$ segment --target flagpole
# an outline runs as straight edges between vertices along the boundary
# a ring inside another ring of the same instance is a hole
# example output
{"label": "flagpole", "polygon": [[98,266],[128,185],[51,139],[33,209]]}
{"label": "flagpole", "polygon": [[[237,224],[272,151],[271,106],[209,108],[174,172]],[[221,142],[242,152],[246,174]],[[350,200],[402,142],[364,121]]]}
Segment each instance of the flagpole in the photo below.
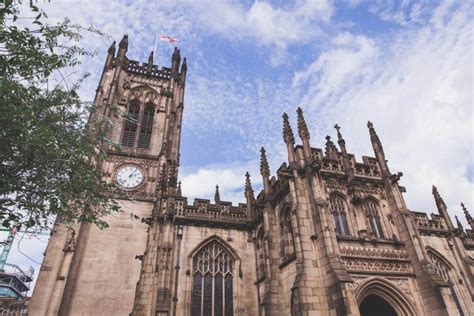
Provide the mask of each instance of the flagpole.
{"label": "flagpole", "polygon": [[154,49],[153,60],[153,64],[155,64],[155,60],[157,55],[156,49],[157,51],[158,35],[159,34],[155,33],[155,44]]}

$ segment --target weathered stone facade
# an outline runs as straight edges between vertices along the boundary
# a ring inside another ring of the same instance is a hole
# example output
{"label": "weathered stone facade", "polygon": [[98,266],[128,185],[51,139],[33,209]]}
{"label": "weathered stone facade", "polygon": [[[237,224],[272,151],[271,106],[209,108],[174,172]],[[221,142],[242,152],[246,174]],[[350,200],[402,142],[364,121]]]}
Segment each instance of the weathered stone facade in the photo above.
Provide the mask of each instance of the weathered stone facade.
{"label": "weathered stone facade", "polygon": [[[303,145],[297,145],[287,115],[283,114],[283,135],[289,157],[272,178],[263,147],[260,166],[265,188],[255,197],[248,173],[245,182],[246,204],[233,205],[220,199],[218,188],[213,202],[197,198],[191,205],[182,194],[178,180],[180,136],[187,65],[174,50],[171,68],[153,66],[153,55],[145,65],[127,59],[128,38],[124,36],[115,54],[115,42],[110,48],[95,100],[101,110],[95,114],[110,117],[113,124],[108,137],[124,146],[121,152],[111,151],[108,160],[102,164],[109,181],[115,181],[121,166],[131,166],[141,177],[140,184],[126,188],[135,201],[122,201],[124,212],[106,218],[111,227],[103,231],[86,224],[67,228],[58,222],[55,234],[51,237],[29,309],[29,315],[314,315],[474,315],[474,219],[464,210],[472,230],[464,230],[459,223],[454,228],[445,204],[434,186],[433,193],[439,214],[428,215],[408,210],[402,195],[404,188],[398,184],[402,173],[390,173],[381,143],[372,124],[368,124],[375,157],[364,157],[360,163],[347,150],[339,126],[335,125],[339,149],[328,136],[324,151],[310,146],[310,136],[301,109],[297,110],[298,133]],[[110,104],[117,106],[120,113],[116,117],[111,111]],[[132,214],[144,218],[142,222],[130,218]]]}

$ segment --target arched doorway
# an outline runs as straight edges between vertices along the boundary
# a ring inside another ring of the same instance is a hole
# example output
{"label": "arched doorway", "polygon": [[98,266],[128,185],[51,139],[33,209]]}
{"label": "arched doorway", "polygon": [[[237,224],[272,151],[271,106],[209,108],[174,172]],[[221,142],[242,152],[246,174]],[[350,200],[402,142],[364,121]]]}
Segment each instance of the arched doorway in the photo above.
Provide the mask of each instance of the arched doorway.
{"label": "arched doorway", "polygon": [[362,301],[359,307],[361,316],[397,316],[397,314],[393,307],[389,303],[379,296],[374,294],[370,294]]}

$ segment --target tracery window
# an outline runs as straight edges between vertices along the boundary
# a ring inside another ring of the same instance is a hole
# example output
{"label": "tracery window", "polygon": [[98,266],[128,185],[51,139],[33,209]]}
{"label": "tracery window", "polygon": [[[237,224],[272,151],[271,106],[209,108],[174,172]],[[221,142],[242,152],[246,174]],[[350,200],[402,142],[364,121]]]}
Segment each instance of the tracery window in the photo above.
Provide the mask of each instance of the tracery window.
{"label": "tracery window", "polygon": [[286,258],[295,254],[295,249],[293,231],[291,219],[291,215],[290,208],[286,207],[281,213],[280,226],[280,250],[282,258]]}
{"label": "tracery window", "polygon": [[121,142],[123,146],[132,147],[134,146],[136,132],[140,108],[139,104],[135,102],[130,104],[128,113],[124,120],[124,125],[122,138],[122,142]]}
{"label": "tracery window", "polygon": [[139,141],[138,146],[140,148],[149,149],[151,137],[153,125],[154,111],[154,106],[152,105],[147,105],[144,110],[144,114],[143,115],[141,124]]}
{"label": "tracery window", "polygon": [[460,315],[465,315],[461,303],[457,294],[459,290],[458,286],[452,280],[451,276],[453,272],[446,259],[437,254],[430,250],[428,252],[428,256],[433,265],[435,272],[447,283]]}
{"label": "tracery window", "polygon": [[217,240],[213,240],[206,245],[195,254],[193,258],[193,282],[191,312],[192,316],[233,316],[233,280],[234,258],[228,250]]}
{"label": "tracery window", "polygon": [[363,206],[370,228],[370,229],[374,235],[378,238],[384,238],[384,233],[382,227],[380,215],[380,210],[377,202],[371,199],[367,199],[363,204]]}
{"label": "tracery window", "polygon": [[344,199],[338,195],[332,195],[330,198],[330,207],[334,222],[336,233],[339,235],[349,235],[350,233],[346,215],[346,209]]}
{"label": "tracery window", "polygon": [[257,253],[257,261],[258,267],[257,276],[257,280],[259,280],[263,279],[266,275],[265,259],[264,242],[264,232],[263,228],[258,232],[257,237],[256,243]]}

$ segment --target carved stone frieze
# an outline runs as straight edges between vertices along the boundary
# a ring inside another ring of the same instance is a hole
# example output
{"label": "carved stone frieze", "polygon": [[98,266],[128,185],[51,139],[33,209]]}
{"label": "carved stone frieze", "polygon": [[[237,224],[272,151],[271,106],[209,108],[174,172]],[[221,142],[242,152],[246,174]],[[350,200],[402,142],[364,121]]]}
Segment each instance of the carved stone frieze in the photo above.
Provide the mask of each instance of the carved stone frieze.
{"label": "carved stone frieze", "polygon": [[380,197],[381,199],[385,199],[386,198],[384,189],[381,185],[367,184],[354,184],[349,187],[349,193],[353,199],[362,199],[368,195],[372,195]]}
{"label": "carved stone frieze", "polygon": [[372,248],[348,247],[342,247],[341,250],[342,263],[349,272],[370,273],[400,274],[404,275],[413,273],[413,268],[408,258],[408,254],[403,250]]}
{"label": "carved stone frieze", "polygon": [[327,179],[329,180],[325,181],[326,188],[332,191],[346,192],[346,188],[345,184],[339,181],[332,179]]}

